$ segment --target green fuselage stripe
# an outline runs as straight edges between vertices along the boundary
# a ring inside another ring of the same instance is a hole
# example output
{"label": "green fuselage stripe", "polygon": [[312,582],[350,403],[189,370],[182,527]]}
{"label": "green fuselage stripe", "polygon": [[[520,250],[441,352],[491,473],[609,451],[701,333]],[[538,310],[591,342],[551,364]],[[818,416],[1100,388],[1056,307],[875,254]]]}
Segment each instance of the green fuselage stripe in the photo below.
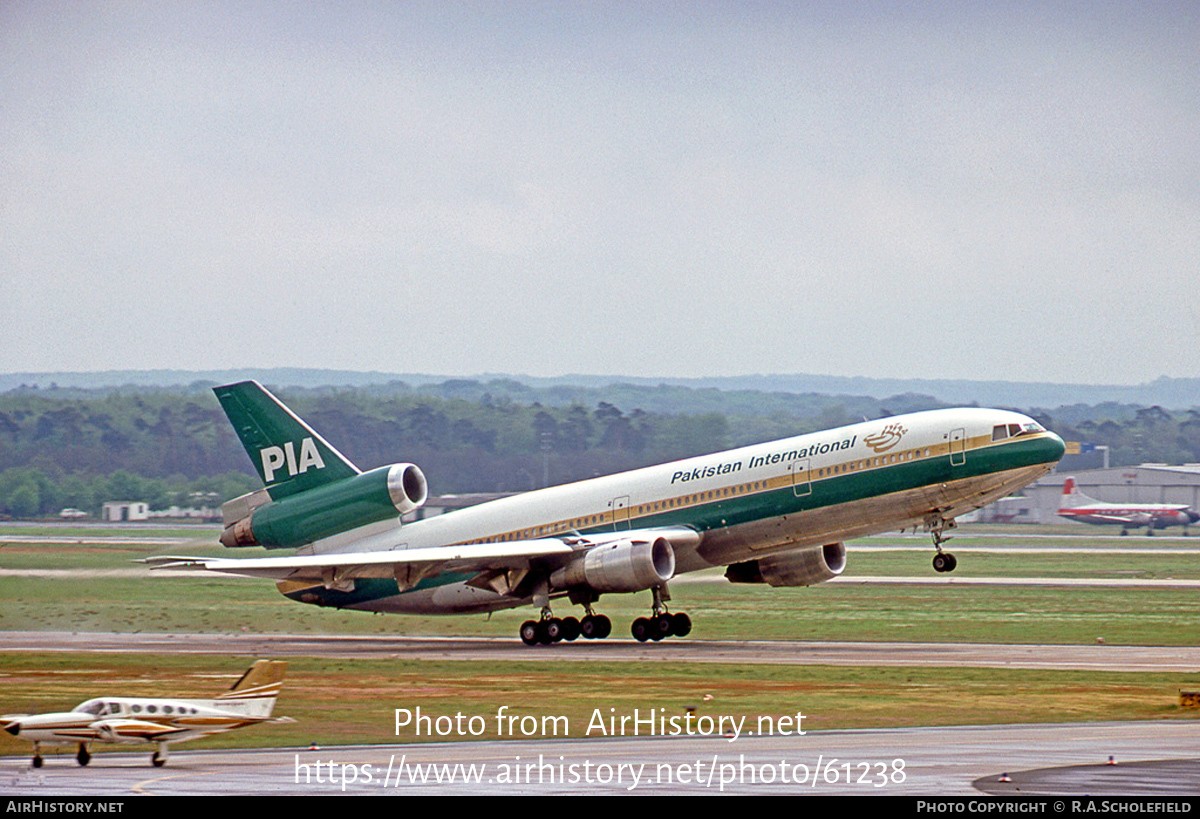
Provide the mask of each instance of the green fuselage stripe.
{"label": "green fuselage stripe", "polygon": [[[802,495],[791,485],[738,495],[732,495],[689,505],[682,500],[700,492],[678,496],[678,506],[637,515],[635,503],[627,518],[615,522],[609,515],[603,524],[576,530],[582,534],[607,534],[627,528],[645,529],[672,526],[691,526],[703,532],[801,512],[808,512],[935,485],[1048,463],[1061,456],[1061,444],[1052,437],[1032,436],[971,448],[956,454],[943,453],[901,462],[817,477],[805,482]],[[343,607],[402,594],[394,579],[358,579],[353,592],[341,592],[318,585],[286,593],[288,597],[322,605]],[[468,580],[472,575],[445,573],[423,581],[406,593]],[[845,467],[841,464],[824,468],[829,472]],[[543,536],[553,537],[564,532],[558,529]],[[673,501],[659,501],[660,507]]]}

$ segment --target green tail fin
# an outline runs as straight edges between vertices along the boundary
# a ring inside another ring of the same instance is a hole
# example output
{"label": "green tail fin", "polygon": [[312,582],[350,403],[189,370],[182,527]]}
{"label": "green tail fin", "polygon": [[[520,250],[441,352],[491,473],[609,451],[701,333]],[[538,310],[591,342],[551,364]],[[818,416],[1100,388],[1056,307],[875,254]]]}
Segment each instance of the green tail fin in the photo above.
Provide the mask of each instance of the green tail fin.
{"label": "green tail fin", "polygon": [[360,474],[360,470],[312,429],[258,382],[247,381],[214,388],[214,392],[271,496],[275,500],[328,483]]}

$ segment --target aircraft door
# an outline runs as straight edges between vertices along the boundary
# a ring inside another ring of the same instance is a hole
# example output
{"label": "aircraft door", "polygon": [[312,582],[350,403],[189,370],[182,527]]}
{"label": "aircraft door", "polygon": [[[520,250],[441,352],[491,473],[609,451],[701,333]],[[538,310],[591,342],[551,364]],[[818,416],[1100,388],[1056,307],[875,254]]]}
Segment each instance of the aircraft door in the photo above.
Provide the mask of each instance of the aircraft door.
{"label": "aircraft door", "polygon": [[630,530],[631,526],[629,504],[630,499],[629,496],[622,496],[614,499],[610,504],[612,511],[612,516],[614,531]]}
{"label": "aircraft door", "polygon": [[962,427],[951,430],[949,438],[950,440],[949,450],[951,466],[961,466],[965,464],[965,431]]}
{"label": "aircraft door", "polygon": [[795,497],[804,497],[812,494],[812,489],[810,469],[810,459],[805,458],[792,461],[789,465],[789,471],[791,475],[793,489]]}

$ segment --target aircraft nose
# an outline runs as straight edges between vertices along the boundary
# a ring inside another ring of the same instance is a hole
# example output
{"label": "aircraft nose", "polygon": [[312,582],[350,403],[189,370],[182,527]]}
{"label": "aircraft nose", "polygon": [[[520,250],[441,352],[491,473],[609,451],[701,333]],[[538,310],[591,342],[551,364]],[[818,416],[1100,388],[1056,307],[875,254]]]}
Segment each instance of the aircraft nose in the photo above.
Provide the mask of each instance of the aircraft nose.
{"label": "aircraft nose", "polygon": [[1062,438],[1058,434],[1049,431],[1045,438],[1047,451],[1047,462],[1055,462],[1060,461],[1065,454],[1065,444]]}

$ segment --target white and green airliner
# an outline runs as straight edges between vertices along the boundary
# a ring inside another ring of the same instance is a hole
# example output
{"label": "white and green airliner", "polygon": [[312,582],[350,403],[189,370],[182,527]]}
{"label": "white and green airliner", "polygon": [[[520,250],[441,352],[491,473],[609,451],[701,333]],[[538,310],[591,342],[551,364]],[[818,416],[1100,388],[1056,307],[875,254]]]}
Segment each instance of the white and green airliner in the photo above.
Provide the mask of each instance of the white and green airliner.
{"label": "white and green airliner", "polygon": [[[313,605],[376,612],[427,614],[480,613],[532,604],[540,614],[521,625],[520,636],[528,645],[609,636],[612,622],[593,608],[603,593],[652,592],[651,610],[631,624],[633,636],[642,641],[689,634],[692,623],[685,613],[669,611],[668,583],[679,574],[721,566],[730,582],[794,586],[815,585],[840,575],[846,564],[845,540],[922,524],[933,536],[935,570],[952,571],[957,561],[941,547],[956,517],[1007,495],[1053,469],[1064,453],[1063,440],[1026,416],[1010,411],[978,408],[946,409],[906,414],[530,492],[416,521],[401,520],[427,500],[427,483],[418,466],[404,462],[362,472],[256,381],[214,389],[266,487],[225,504],[222,544],[295,550],[289,556],[246,559],[154,558],[151,565],[198,568],[236,575],[272,578],[288,598]],[[554,616],[552,603],[581,605],[583,618]]]}

